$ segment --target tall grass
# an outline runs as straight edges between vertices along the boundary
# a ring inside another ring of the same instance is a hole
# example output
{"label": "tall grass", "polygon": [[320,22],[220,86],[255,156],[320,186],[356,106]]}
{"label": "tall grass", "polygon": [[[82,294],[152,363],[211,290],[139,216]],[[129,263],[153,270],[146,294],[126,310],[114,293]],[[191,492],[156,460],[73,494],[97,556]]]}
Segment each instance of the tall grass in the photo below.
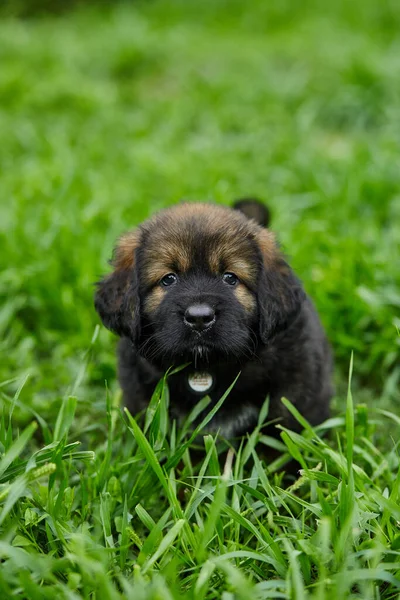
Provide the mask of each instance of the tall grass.
{"label": "tall grass", "polygon": [[[107,397],[107,427],[102,434],[77,430],[71,440],[69,430],[77,403],[69,397],[62,402],[55,425],[34,421],[15,436],[11,419],[14,398],[2,414],[1,443],[4,451],[0,466],[0,524],[3,532],[0,548],[3,564],[0,581],[3,597],[50,598],[210,598],[363,598],[397,598],[400,591],[400,522],[398,441],[393,440],[384,452],[374,444],[391,421],[398,435],[399,419],[395,414],[378,409],[367,411],[364,405],[354,407],[349,382],[346,411],[313,430],[288,401],[284,403],[304,427],[302,435],[281,427],[281,441],[275,440],[284,460],[296,460],[299,468],[294,477],[284,476],[278,465],[265,460],[270,439],[262,433],[269,416],[267,401],[256,430],[237,446],[228,450],[222,441],[208,434],[202,436],[203,451],[194,461],[189,443],[194,438],[192,415],[180,427],[168,420],[168,383],[165,377],[155,392],[144,419],[139,422],[118,407],[117,398]],[[32,454],[25,452],[31,438],[39,432],[44,436],[39,450]],[[95,437],[95,450],[80,450],[77,437],[86,440],[86,448]]]}

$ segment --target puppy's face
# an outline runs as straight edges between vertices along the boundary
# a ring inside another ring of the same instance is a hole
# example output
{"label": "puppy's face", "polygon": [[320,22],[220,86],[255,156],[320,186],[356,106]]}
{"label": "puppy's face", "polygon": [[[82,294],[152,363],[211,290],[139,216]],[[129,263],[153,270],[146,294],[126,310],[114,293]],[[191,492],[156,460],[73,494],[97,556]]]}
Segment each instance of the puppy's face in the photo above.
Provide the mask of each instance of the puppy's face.
{"label": "puppy's face", "polygon": [[180,204],[160,213],[133,232],[127,234],[118,241],[113,260],[114,272],[100,282],[96,298],[96,307],[106,326],[120,335],[128,336],[143,356],[156,365],[166,368],[173,364],[192,361],[198,366],[209,362],[249,359],[260,343],[265,343],[295,315],[301,303],[301,288],[277,249],[273,235],[240,212],[214,205],[198,204]]}

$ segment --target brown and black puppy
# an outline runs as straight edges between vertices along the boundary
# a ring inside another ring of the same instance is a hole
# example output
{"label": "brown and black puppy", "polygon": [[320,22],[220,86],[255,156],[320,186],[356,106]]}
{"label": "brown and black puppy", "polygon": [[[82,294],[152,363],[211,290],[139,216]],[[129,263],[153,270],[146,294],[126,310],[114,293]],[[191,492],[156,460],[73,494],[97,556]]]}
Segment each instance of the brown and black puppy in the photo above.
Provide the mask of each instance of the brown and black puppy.
{"label": "brown and black puppy", "polygon": [[126,405],[135,413],[147,405],[157,382],[167,368],[190,362],[189,366],[169,378],[172,415],[178,418],[187,414],[201,397],[208,394],[215,404],[240,372],[236,385],[210,424],[210,428],[230,438],[249,432],[256,424],[260,408],[268,395],[270,399],[269,419],[279,419],[282,424],[298,430],[298,425],[279,401],[283,396],[289,399],[312,424],[318,424],[329,415],[329,399],[332,394],[331,377],[332,365],[330,349],[315,309],[279,250],[273,233],[264,227],[268,222],[268,210],[256,201],[244,200],[236,203],[237,210],[209,204],[178,204],[157,214],[135,230],[124,235],[118,241],[112,262],[114,271],[99,282],[95,300],[95,306],[105,326],[120,336],[119,353],[119,377]]}

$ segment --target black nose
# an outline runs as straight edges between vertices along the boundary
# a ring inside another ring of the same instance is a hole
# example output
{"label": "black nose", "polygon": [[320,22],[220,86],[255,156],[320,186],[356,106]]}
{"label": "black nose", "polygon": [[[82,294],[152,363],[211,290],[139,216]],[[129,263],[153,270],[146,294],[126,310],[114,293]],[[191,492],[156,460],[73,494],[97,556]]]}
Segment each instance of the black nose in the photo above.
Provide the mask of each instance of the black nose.
{"label": "black nose", "polygon": [[207,304],[195,304],[190,306],[189,306],[185,312],[184,319],[185,324],[190,326],[193,329],[197,331],[202,331],[208,328],[214,323],[215,319],[215,312],[213,308]]}

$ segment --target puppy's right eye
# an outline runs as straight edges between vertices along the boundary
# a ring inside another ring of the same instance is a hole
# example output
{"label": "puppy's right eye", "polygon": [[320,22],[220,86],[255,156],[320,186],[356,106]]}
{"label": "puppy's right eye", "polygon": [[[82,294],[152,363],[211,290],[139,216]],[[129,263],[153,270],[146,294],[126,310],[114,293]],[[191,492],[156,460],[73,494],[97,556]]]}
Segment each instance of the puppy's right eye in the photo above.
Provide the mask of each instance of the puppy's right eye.
{"label": "puppy's right eye", "polygon": [[178,279],[176,274],[172,273],[169,273],[162,277],[161,281],[160,279],[160,284],[165,287],[168,287],[176,283]]}

